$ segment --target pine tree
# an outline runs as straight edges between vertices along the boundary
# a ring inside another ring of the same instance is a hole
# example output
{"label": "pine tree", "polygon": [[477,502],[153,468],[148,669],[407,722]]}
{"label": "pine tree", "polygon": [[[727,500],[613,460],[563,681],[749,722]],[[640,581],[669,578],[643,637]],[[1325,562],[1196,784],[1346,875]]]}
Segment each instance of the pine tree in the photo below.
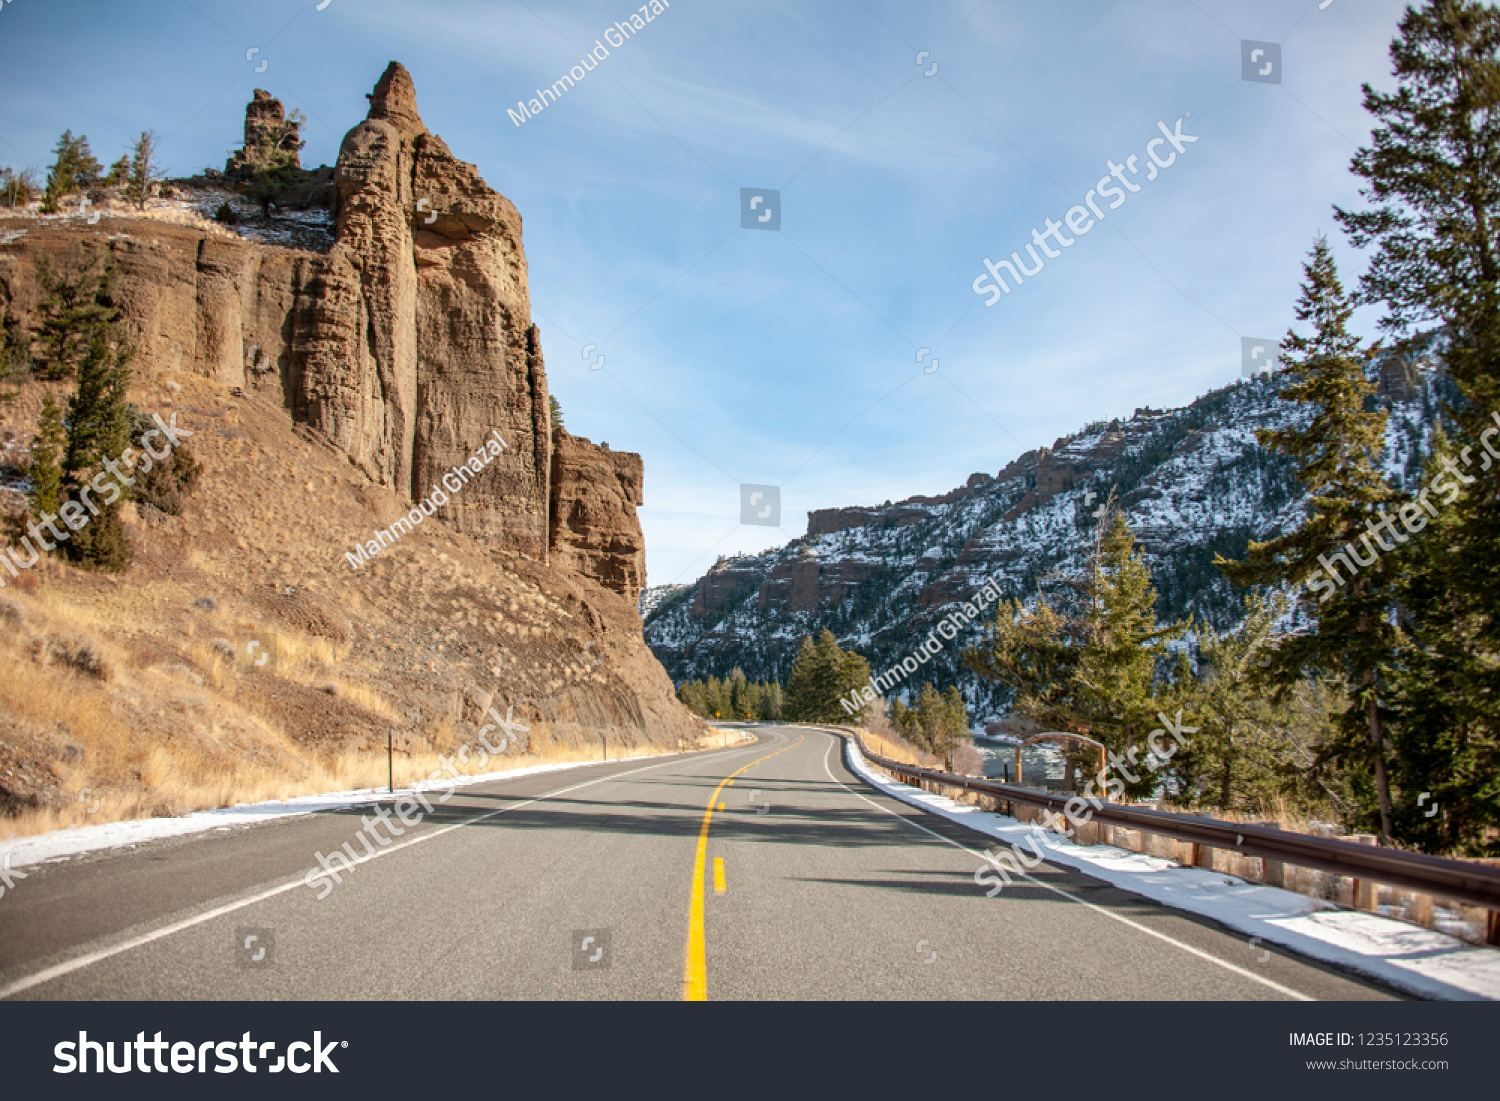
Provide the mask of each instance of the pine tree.
{"label": "pine tree", "polygon": [[1222,634],[1206,623],[1198,632],[1199,678],[1182,677],[1183,705],[1201,728],[1188,745],[1172,756],[1171,765],[1179,780],[1185,803],[1203,802],[1225,810],[1256,812],[1286,786],[1286,715],[1265,690],[1262,674],[1280,640],[1277,627],[1291,603],[1279,594],[1268,598],[1251,592],[1244,597],[1244,618],[1238,631]]}
{"label": "pine tree", "polygon": [[72,377],[96,330],[112,324],[118,311],[110,302],[112,271],[105,257],[79,245],[56,261],[44,252],[36,260],[36,278],[42,294],[38,307],[42,320],[38,337],[43,350],[44,361],[38,377],[48,380],[60,380]]}
{"label": "pine tree", "polygon": [[950,685],[943,693],[938,727],[937,750],[945,759],[945,769],[952,772],[955,752],[962,746],[970,743],[970,723],[966,705],[956,686]]}
{"label": "pine tree", "polygon": [[[1399,571],[1398,599],[1404,630],[1398,659],[1393,663],[1386,703],[1392,713],[1395,787],[1407,793],[1426,793],[1426,799],[1404,798],[1393,809],[1396,838],[1425,852],[1479,856],[1500,855],[1500,726],[1497,722],[1492,654],[1481,617],[1475,614],[1462,561],[1451,550],[1460,539],[1459,529],[1473,520],[1455,508],[1441,508],[1423,533],[1395,555]],[[1426,473],[1431,480],[1456,459],[1452,448],[1440,431]]]}
{"label": "pine tree", "polygon": [[13,170],[8,167],[0,169],[0,198],[11,210],[30,202],[37,187],[35,174],[31,169]]}
{"label": "pine tree", "polygon": [[555,396],[549,394],[548,400],[549,408],[550,422],[552,429],[559,429],[564,427],[563,414],[560,403]]}
{"label": "pine tree", "polygon": [[[1187,630],[1185,624],[1158,625],[1155,614],[1156,594],[1147,568],[1128,523],[1110,495],[1096,529],[1095,545],[1081,574],[1052,574],[1041,580],[1035,607],[1003,602],[983,643],[964,653],[963,664],[984,679],[995,680],[1012,690],[1011,710],[1052,730],[1090,737],[1112,750],[1125,754],[1158,725],[1156,713],[1166,708],[1164,693],[1169,691],[1157,668],[1167,655],[1167,644]],[[1069,781],[1078,765],[1092,771],[1098,751],[1069,744],[1065,750]],[[1157,784],[1156,777],[1140,774],[1127,790],[1144,795]]]}
{"label": "pine tree", "polygon": [[[1325,759],[1366,773],[1372,782],[1381,836],[1390,841],[1392,826],[1386,726],[1388,716],[1381,708],[1383,673],[1397,642],[1391,622],[1393,565],[1381,555],[1405,540],[1382,507],[1399,500],[1378,469],[1387,414],[1365,410],[1375,391],[1364,370],[1370,354],[1346,328],[1355,303],[1342,287],[1326,237],[1317,239],[1307,264],[1295,318],[1313,325],[1311,336],[1291,331],[1283,342],[1282,375],[1292,381],[1280,390],[1280,398],[1308,408],[1310,421],[1256,434],[1263,446],[1299,461],[1298,477],[1311,495],[1311,515],[1300,529],[1265,542],[1251,541],[1244,562],[1216,561],[1235,584],[1296,588],[1299,607],[1311,628],[1288,638],[1274,653],[1273,675],[1288,688],[1312,668],[1341,677],[1351,693],[1351,703],[1340,724],[1340,735],[1325,750]],[[1398,543],[1386,543],[1380,528],[1387,528]],[[1370,558],[1359,555],[1362,542]]]}
{"label": "pine tree", "polygon": [[143,130],[133,144],[130,158],[127,194],[142,210],[155,185],[161,178],[158,160],[159,137],[154,131]]}
{"label": "pine tree", "polygon": [[18,396],[18,392],[6,390],[6,386],[18,380],[30,368],[30,338],[19,322],[6,321],[0,317],[0,405],[10,404]]}
{"label": "pine tree", "polygon": [[815,640],[810,637],[805,638],[789,674],[785,694],[785,708],[789,718],[804,722],[843,722],[850,718],[838,700],[871,680],[868,662],[860,655],[842,650],[831,632],[824,628]]}
{"label": "pine tree", "polygon": [[48,174],[42,209],[43,213],[57,213],[60,209],[60,200],[65,196],[85,189],[97,183],[101,167],[90,151],[87,137],[82,135],[75,139],[68,130],[63,133],[54,149],[56,159]]}
{"label": "pine tree", "polygon": [[66,440],[61,410],[50,393],[44,396],[38,425],[30,447],[30,455],[26,473],[30,486],[29,500],[32,513],[38,517],[56,514],[61,502],[62,476],[60,453]]}
{"label": "pine tree", "polygon": [[[803,641],[788,676],[786,692],[786,704],[789,717],[798,721],[817,722],[825,702],[831,698],[829,694],[833,683],[833,672],[828,649],[808,635]],[[825,630],[821,633],[832,639],[831,633]]]}
{"label": "pine tree", "polygon": [[[1188,625],[1176,623],[1159,627],[1155,612],[1157,598],[1149,568],[1135,543],[1134,534],[1111,494],[1107,500],[1088,567],[1089,579],[1085,607],[1088,636],[1076,669],[1077,695],[1089,735],[1109,748],[1127,752],[1141,736],[1158,726],[1156,715],[1162,708],[1157,698],[1158,665],[1168,656],[1167,643],[1181,636]],[[1075,756],[1086,768],[1095,759],[1094,754],[1081,752]],[[1149,787],[1154,781],[1143,776],[1141,784]]]}
{"label": "pine tree", "polygon": [[[1500,452],[1492,442],[1500,426],[1500,176],[1500,10],[1474,0],[1433,0],[1407,9],[1391,51],[1397,88],[1389,94],[1364,86],[1365,108],[1377,119],[1370,146],[1357,151],[1352,170],[1365,180],[1366,211],[1336,211],[1356,246],[1376,249],[1362,284],[1363,299],[1386,306],[1382,325],[1407,347],[1420,346],[1433,323],[1441,325],[1446,366],[1466,402],[1456,415],[1454,444],[1439,450],[1462,482],[1460,495],[1399,555],[1401,620],[1406,633],[1392,697],[1399,773],[1411,788],[1396,810],[1399,836],[1434,850],[1482,851],[1500,816],[1493,748],[1500,739],[1500,695],[1492,691],[1494,656],[1500,649],[1500,562],[1494,552],[1500,533]],[[1419,809],[1415,799],[1425,790],[1435,797]],[[1434,802],[1444,809],[1428,819]]]}
{"label": "pine tree", "polygon": [[[87,351],[79,365],[77,391],[70,399],[66,451],[63,463],[63,487],[71,498],[104,468],[105,459],[119,459],[129,445],[131,421],[126,399],[132,350],[126,345],[112,343],[108,327],[100,326],[94,329]],[[69,560],[86,568],[122,573],[130,564],[132,553],[120,514],[121,498],[110,504],[97,501],[98,515],[93,516],[61,546]]]}

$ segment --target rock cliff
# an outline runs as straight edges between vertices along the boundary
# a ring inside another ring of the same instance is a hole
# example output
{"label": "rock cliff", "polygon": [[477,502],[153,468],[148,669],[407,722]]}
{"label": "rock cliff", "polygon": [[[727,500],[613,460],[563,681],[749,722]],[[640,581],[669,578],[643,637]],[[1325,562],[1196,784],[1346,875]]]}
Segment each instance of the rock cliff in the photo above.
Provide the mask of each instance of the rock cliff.
{"label": "rock cliff", "polygon": [[[109,250],[118,275],[118,305],[150,370],[195,372],[227,386],[277,393],[295,420],[321,431],[369,478],[407,500],[420,500],[496,430],[507,450],[439,511],[445,522],[488,545],[545,562],[554,537],[564,538],[572,561],[592,561],[586,573],[633,602],[643,581],[643,541],[632,505],[640,503],[640,459],[617,453],[601,464],[580,445],[560,465],[553,462],[547,384],[539,332],[531,322],[520,213],[422,123],[410,74],[393,61],[371,93],[368,117],[345,135],[334,174],[335,236],[329,253],[264,247],[221,229],[134,219],[125,233],[116,218],[92,227],[81,220],[35,225],[0,258],[0,299],[22,324],[36,320],[35,254],[62,250],[74,241]],[[246,135],[276,114],[258,96],[247,114]],[[561,498],[550,489],[555,469],[570,480]],[[598,533],[580,529],[590,515],[609,518]],[[565,501],[570,517],[553,522],[553,500]],[[588,483],[600,476],[597,500]]]}
{"label": "rock cliff", "polygon": [[559,566],[596,581],[635,603],[645,582],[645,549],[635,509],[643,503],[643,463],[638,455],[614,451],[558,429],[554,432],[550,544]]}
{"label": "rock cliff", "polygon": [[[351,620],[339,641],[411,706],[402,723],[416,737],[447,722],[460,738],[477,717],[473,700],[517,701],[519,711],[586,744],[603,732],[613,744],[692,744],[703,727],[674,701],[671,683],[642,641],[635,603],[645,579],[644,542],[635,509],[644,501],[642,459],[552,429],[540,333],[531,320],[521,216],[424,125],[408,71],[393,61],[370,94],[368,115],[345,136],[333,174],[331,246],[321,251],[269,246],[171,204],[144,213],[108,210],[102,220],[17,213],[0,216],[0,315],[35,330],[38,319],[37,257],[81,249],[107,252],[115,272],[113,302],[138,351],[132,401],[160,409],[192,393],[188,422],[216,429],[194,443],[206,466],[205,486],[183,517],[136,527],[139,584],[158,585],[188,558],[231,563],[213,599],[271,623],[280,615],[263,600],[265,591],[320,598]],[[422,500],[494,432],[507,447],[436,511],[441,521],[360,569],[345,564],[343,554]],[[40,397],[29,393],[10,415],[6,437],[23,449]],[[246,142],[283,116],[258,94],[247,113]],[[435,566],[454,581],[435,601],[423,573]],[[288,467],[285,478],[264,479],[254,457]],[[385,735],[350,722],[339,736]],[[284,719],[294,739],[302,717]]]}

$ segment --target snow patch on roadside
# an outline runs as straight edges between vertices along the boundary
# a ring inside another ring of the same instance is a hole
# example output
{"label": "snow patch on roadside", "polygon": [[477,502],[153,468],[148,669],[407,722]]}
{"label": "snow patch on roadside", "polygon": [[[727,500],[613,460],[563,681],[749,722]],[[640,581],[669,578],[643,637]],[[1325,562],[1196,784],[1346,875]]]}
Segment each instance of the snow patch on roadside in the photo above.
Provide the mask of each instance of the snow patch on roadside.
{"label": "snow patch on roadside", "polygon": [[[0,864],[9,856],[9,867],[62,862],[94,851],[139,845],[158,840],[216,830],[223,831],[281,818],[336,810],[393,800],[412,792],[447,791],[449,781],[424,781],[399,788],[393,796],[384,789],[370,788],[200,811],[181,817],[147,819],[62,829],[39,835],[0,840]],[[457,788],[498,780],[572,769],[603,762],[569,762],[541,765],[463,777],[455,783]],[[643,760],[646,756],[618,758],[609,762]]]}
{"label": "snow patch on roadside", "polygon": [[[1440,932],[1364,912],[1333,910],[1307,896],[1109,846],[1081,846],[1050,832],[1045,841],[1048,862],[1064,865],[1176,909],[1204,916],[1247,935],[1246,958],[1236,964],[1253,968],[1263,950],[1248,938],[1286,947],[1303,955],[1374,978],[1423,997],[1451,1000],[1500,1000],[1500,951],[1474,946]],[[894,781],[867,763],[853,741],[846,741],[849,768],[888,795],[940,815],[987,836],[1015,845],[1031,834],[1032,826]]]}

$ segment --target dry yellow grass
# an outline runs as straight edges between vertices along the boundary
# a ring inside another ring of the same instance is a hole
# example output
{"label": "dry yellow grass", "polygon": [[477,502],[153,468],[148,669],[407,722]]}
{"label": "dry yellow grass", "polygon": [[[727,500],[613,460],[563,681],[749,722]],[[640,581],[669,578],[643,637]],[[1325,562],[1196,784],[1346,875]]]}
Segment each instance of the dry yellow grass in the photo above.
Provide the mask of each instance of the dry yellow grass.
{"label": "dry yellow grass", "polygon": [[[22,736],[5,739],[7,752],[30,744],[69,800],[0,818],[0,836],[33,835],[63,828],[380,786],[388,781],[385,747],[326,754],[296,743],[284,731],[239,703],[232,659],[219,642],[189,630],[177,652],[142,669],[133,664],[128,646],[107,636],[129,637],[129,616],[118,606],[92,603],[85,592],[49,584],[33,595],[12,588],[2,595],[21,613],[20,625],[9,625],[0,639],[0,659],[9,671],[0,681],[0,711]],[[395,754],[393,764],[398,786],[425,781],[449,763],[460,775],[601,759],[602,746],[579,738],[576,730],[533,725],[526,752],[457,760],[442,755],[458,743],[451,723],[440,719],[425,733],[432,748]],[[337,695],[387,719],[400,720],[396,706],[378,690],[354,678],[361,670],[345,662],[346,652],[328,641],[283,630],[276,635],[278,672],[284,679],[320,688],[332,685]],[[108,666],[107,677],[91,676],[66,666],[33,661],[32,648],[42,640],[61,637],[84,641]],[[716,730],[702,736],[694,750],[721,748],[753,739],[745,730]],[[138,611],[155,602],[129,591],[122,607]],[[634,746],[624,751],[633,756],[677,752],[677,748]],[[145,716],[168,719],[167,729],[147,729],[138,721]]]}
{"label": "dry yellow grass", "polygon": [[710,727],[711,733],[699,737],[698,744],[699,749],[713,749],[724,748],[748,743],[754,741],[756,736],[752,731],[745,729]]}
{"label": "dry yellow grass", "polygon": [[[138,768],[140,779],[152,793],[93,796],[63,807],[34,809],[3,820],[4,837],[31,836],[59,829],[155,816],[162,799],[169,796],[180,813],[313,795],[385,787],[387,783],[387,756],[383,746],[363,753],[345,753],[330,759],[305,761],[303,774],[293,779],[278,766],[243,767],[215,776],[205,776],[201,760],[192,761],[170,748],[158,745],[145,749]],[[482,758],[472,753],[465,762],[436,752],[396,753],[390,761],[397,789],[451,775],[446,768],[464,777],[546,765],[600,761],[600,750],[553,744],[546,727],[532,727],[529,752]],[[730,731],[703,737],[700,749],[722,748],[748,740],[744,732]],[[678,751],[653,747],[632,747],[630,757],[662,755]]]}
{"label": "dry yellow grass", "polygon": [[915,766],[923,766],[918,751],[908,743],[879,732],[861,728],[860,734],[864,745],[872,753]]}

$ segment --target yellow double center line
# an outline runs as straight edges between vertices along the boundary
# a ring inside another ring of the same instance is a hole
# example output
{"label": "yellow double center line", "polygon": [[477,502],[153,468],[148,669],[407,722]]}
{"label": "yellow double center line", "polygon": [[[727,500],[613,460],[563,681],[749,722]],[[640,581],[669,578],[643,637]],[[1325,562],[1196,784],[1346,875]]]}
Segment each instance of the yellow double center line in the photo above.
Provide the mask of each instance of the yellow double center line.
{"label": "yellow double center line", "polygon": [[805,739],[800,734],[796,741],[753,761],[721,780],[711,796],[704,814],[698,842],[690,896],[689,925],[682,999],[692,1001],[707,1001],[706,957],[704,927],[704,887],[708,839],[713,813],[723,789],[733,783],[734,779],[763,761],[797,746]]}

